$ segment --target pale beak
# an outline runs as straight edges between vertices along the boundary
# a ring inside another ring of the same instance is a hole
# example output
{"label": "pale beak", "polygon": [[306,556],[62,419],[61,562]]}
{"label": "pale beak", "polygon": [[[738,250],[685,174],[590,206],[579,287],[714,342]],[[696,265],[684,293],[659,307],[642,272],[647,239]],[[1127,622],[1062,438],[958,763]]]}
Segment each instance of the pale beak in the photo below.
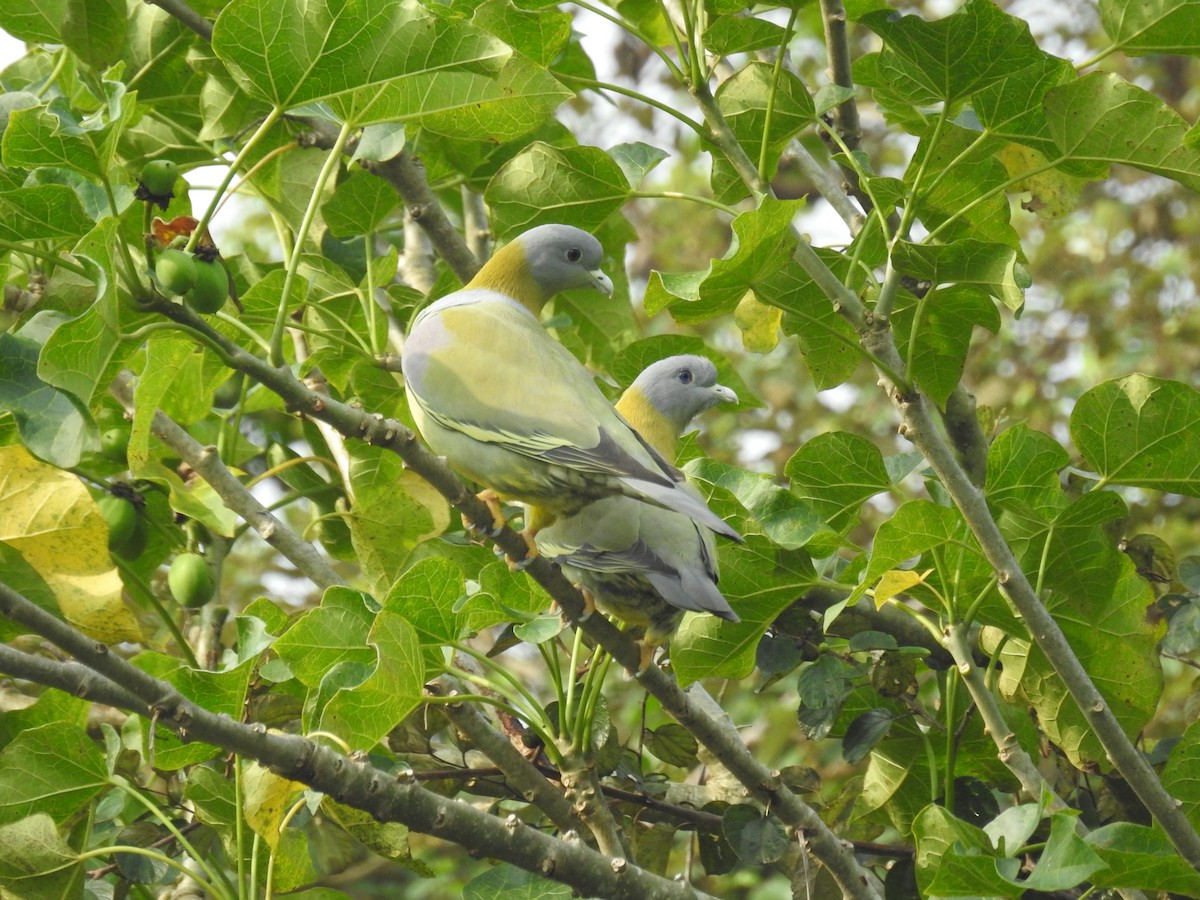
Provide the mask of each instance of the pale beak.
{"label": "pale beak", "polygon": [[612,297],[614,288],[611,279],[602,271],[598,269],[589,271],[589,275],[596,290],[608,297]]}
{"label": "pale beak", "polygon": [[737,395],[732,389],[720,384],[715,384],[710,389],[711,393],[722,402],[738,403],[739,399]]}

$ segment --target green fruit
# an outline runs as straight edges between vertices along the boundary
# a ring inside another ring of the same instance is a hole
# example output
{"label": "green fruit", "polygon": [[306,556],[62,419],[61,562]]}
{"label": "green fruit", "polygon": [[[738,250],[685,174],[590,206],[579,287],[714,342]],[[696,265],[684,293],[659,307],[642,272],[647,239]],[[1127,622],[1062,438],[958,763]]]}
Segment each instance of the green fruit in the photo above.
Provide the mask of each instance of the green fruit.
{"label": "green fruit", "polygon": [[155,266],[155,273],[161,287],[172,295],[183,295],[194,288],[198,279],[198,264],[191,255],[181,250],[169,249],[160,253]]}
{"label": "green fruit", "polygon": [[179,175],[178,166],[170,160],[158,159],[146,163],[139,176],[139,180],[145,189],[147,193],[157,198],[168,198],[172,196],[175,182]]}
{"label": "green fruit", "polygon": [[199,608],[215,597],[216,587],[212,571],[202,556],[194,553],[181,553],[172,562],[168,575],[168,585],[171,593],[178,603],[189,608]]}
{"label": "green fruit", "polygon": [[103,456],[115,462],[126,462],[130,436],[129,430],[125,428],[116,427],[105,430],[100,437],[101,452]]}
{"label": "green fruit", "polygon": [[108,526],[109,531],[108,546],[111,551],[124,558],[131,559],[139,555],[145,549],[146,541],[145,527],[135,505],[127,499],[106,493],[97,504]]}
{"label": "green fruit", "polygon": [[229,293],[229,285],[228,276],[222,264],[215,262],[207,262],[197,259],[195,264],[196,272],[196,282],[194,287],[185,294],[185,300],[196,312],[209,314],[215,313],[222,308]]}

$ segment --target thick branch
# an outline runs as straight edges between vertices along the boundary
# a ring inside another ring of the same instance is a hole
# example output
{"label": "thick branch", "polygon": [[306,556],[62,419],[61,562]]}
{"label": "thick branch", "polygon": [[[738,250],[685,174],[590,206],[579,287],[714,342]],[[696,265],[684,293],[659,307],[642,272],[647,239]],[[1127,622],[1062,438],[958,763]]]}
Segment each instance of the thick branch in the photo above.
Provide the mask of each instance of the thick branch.
{"label": "thick branch", "polygon": [[[747,789],[751,796],[772,810],[784,823],[805,831],[813,851],[850,898],[877,898],[868,873],[859,865],[849,848],[832,833],[815,811],[783,785],[778,777],[755,759],[719,707],[698,704],[696,692],[684,693],[673,679],[654,666],[641,671],[640,647],[601,615],[586,616],[583,598],[552,563],[540,556],[525,560],[527,547],[522,537],[505,527],[491,538],[500,550],[514,560],[524,560],[527,573],[543,587],[576,625],[601,645],[627,671],[634,674],[670,715],[696,736]],[[370,415],[308,389],[286,368],[275,368],[223,337],[185,306],[161,302],[152,308],[204,336],[207,344],[219,350],[226,365],[240,371],[277,393],[291,410],[328,422],[343,433],[397,453],[409,468],[431,484],[481,533],[490,533],[494,527],[492,513],[447,466],[419,443],[415,434],[398,421]]]}
{"label": "thick branch", "polygon": [[[583,833],[586,826],[575,814],[560,790],[553,785],[540,770],[519,753],[512,743],[496,730],[477,707],[470,703],[447,703],[438,705],[449,721],[473,743],[475,747],[496,764],[510,787],[545,814],[560,831]],[[426,690],[437,696],[449,696],[457,690],[451,678],[443,677],[425,686]]]}
{"label": "thick branch", "polygon": [[[820,0],[827,54],[829,61],[829,73],[833,83],[841,87],[853,89],[852,62],[849,50],[846,13],[842,0]],[[862,135],[856,100],[852,97],[835,107],[836,125],[844,143],[852,151],[860,148]],[[851,171],[850,176],[856,180],[856,174]]]}
{"label": "thick branch", "polygon": [[[161,411],[156,410],[151,427],[153,433],[179,454],[181,458],[209,484],[227,507],[241,516],[269,544],[292,563],[315,584],[323,589],[344,583],[314,546],[303,540],[265,508],[226,467],[214,449],[205,447]],[[117,378],[111,388],[113,394],[126,409],[132,411],[134,407],[133,375],[124,370]]]}
{"label": "thick branch", "polygon": [[[1200,869],[1200,837],[1161,783],[1141,752],[1134,746],[1069,645],[1061,629],[1040,600],[1004,538],[983,497],[938,430],[921,396],[905,396],[894,389],[888,391],[902,419],[904,435],[921,451],[952,498],[979,543],[986,558],[998,574],[1003,589],[1021,615],[1033,639],[1047,657],[1115,765],[1190,865]],[[863,335],[864,347],[891,366],[903,367],[890,331],[871,329]]]}
{"label": "thick branch", "polygon": [[415,830],[437,836],[564,883],[587,895],[637,900],[641,898],[691,898],[708,896],[628,864],[624,859],[610,859],[576,841],[559,840],[523,824],[515,814],[503,820],[424,789],[413,779],[388,775],[363,762],[347,758],[309,740],[240,723],[198,707],[169,684],[155,678],[44,611],[8,587],[0,583],[0,613],[28,627],[128,693],[130,702],[119,704],[143,715],[154,710],[157,722],[175,731],[183,741],[202,741],[262,763],[285,778],[304,783],[344,804],[369,812],[381,821],[398,821]]}
{"label": "thick branch", "polygon": [[0,644],[0,673],[16,678],[60,690],[78,698],[147,715],[149,708],[139,698],[88,667],[72,661],[61,662],[19,651],[7,645]]}
{"label": "thick branch", "polygon": [[953,447],[964,469],[974,484],[982,488],[986,482],[988,441],[979,423],[975,398],[959,383],[948,399],[946,409],[942,418]]}

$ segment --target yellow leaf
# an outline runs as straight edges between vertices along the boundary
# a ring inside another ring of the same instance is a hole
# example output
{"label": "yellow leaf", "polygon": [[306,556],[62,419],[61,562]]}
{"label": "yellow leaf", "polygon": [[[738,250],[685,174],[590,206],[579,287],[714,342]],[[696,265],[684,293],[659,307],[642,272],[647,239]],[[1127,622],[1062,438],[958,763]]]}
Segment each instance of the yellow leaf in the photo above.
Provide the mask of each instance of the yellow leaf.
{"label": "yellow leaf", "polygon": [[122,583],[108,551],[108,527],[91,495],[76,476],[35,459],[20,444],[0,448],[0,539],[16,550],[49,586],[65,619],[88,636],[103,642],[141,641],[142,636],[135,617],[122,598]]}
{"label": "yellow leaf", "polygon": [[[1073,211],[1078,207],[1083,188],[1088,180],[1065,173],[1058,169],[1051,169],[1023,177],[1012,189],[1017,192],[1029,191],[1031,198],[1021,203],[1023,208],[1036,214],[1039,218],[1054,219]],[[1004,166],[1010,177],[1017,178],[1026,173],[1032,173],[1046,165],[1047,158],[1034,148],[1010,143],[995,155]]]}
{"label": "yellow leaf", "polygon": [[751,352],[768,353],[778,345],[778,334],[782,317],[782,310],[759,302],[753,291],[747,291],[734,311],[734,321],[741,331],[745,349]]}
{"label": "yellow leaf", "polygon": [[910,570],[890,570],[881,577],[874,590],[874,599],[877,608],[881,608],[887,601],[917,585],[923,583],[925,579],[934,569],[928,569],[921,573]]}
{"label": "yellow leaf", "polygon": [[274,849],[278,849],[284,816],[288,808],[288,800],[294,793],[304,790],[304,785],[287,779],[254,762],[244,762],[243,767],[243,791],[244,795],[243,810],[247,824]]}

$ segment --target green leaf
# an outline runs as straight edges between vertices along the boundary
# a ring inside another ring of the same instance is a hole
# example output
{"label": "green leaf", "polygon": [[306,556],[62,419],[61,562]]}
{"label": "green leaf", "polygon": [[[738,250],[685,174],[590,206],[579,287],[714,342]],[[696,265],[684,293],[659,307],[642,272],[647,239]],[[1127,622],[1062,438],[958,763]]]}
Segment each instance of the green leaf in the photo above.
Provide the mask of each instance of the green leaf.
{"label": "green leaf", "polygon": [[384,179],[362,172],[356,172],[339,184],[333,194],[322,206],[322,214],[331,233],[336,237],[343,238],[372,233],[386,220],[399,203],[399,197],[394,188]]}
{"label": "green leaf", "polygon": [[1106,868],[1095,871],[1090,877],[1091,882],[1101,888],[1137,888],[1147,891],[1159,891],[1186,896],[1200,896],[1200,875],[1181,858],[1162,830],[1129,822],[1114,822],[1096,829],[1083,838],[1105,864]]}
{"label": "green leaf", "polygon": [[554,882],[506,863],[499,863],[472,879],[462,887],[462,900],[560,900],[566,900],[574,895],[570,886]]}
{"label": "green leaf", "polygon": [[94,69],[103,70],[119,59],[125,40],[127,23],[127,5],[125,0],[67,0],[60,30],[62,42],[78,56],[84,63]]}
{"label": "green leaf", "polygon": [[889,732],[895,719],[894,715],[886,709],[873,709],[861,714],[850,723],[843,738],[843,757],[848,764],[857,766],[867,755]]}
{"label": "green leaf", "polygon": [[39,812],[23,820],[0,826],[0,886],[23,900],[63,900],[68,897],[78,897],[84,894],[84,867],[74,851],[60,836],[53,820],[46,814]]}
{"label": "green leaf", "polygon": [[802,668],[797,679],[797,691],[800,697],[798,716],[800,731],[810,740],[821,740],[828,736],[833,727],[852,688],[853,666],[832,654],[827,653],[821,655],[815,662]]}
{"label": "green leaf", "polygon": [[976,92],[972,99],[972,104],[980,121],[990,135],[1009,139],[1031,147],[1050,157],[1058,157],[1058,149],[1050,133],[1043,104],[1046,93],[1052,89],[1075,80],[1077,76],[1074,67],[1069,60],[1045,54],[1022,68],[1015,69],[1004,78]]}
{"label": "green leaf", "polygon": [[46,240],[74,243],[93,227],[93,221],[84,213],[77,195],[69,186],[57,184],[43,184],[0,193],[0,239],[16,243]]}
{"label": "green leaf", "polygon": [[764,533],[776,544],[788,550],[794,550],[804,546],[822,529],[823,523],[819,514],[802,498],[775,484],[770,476],[749,471],[736,466],[709,459],[698,459],[685,466],[685,471],[701,480],[718,486],[732,493],[761,526]]}
{"label": "green leaf", "polygon": [[1081,396],[1071,415],[1071,437],[1083,457],[1105,482],[1184,494],[1200,497],[1200,460],[1194,451],[1200,440],[1200,392],[1182,383],[1134,373],[1121,379],[1105,382]]}
{"label": "green leaf", "polygon": [[373,669],[361,683],[351,688],[342,688],[331,695],[319,710],[319,728],[337,734],[355,750],[369,750],[419,704],[425,678],[418,636],[412,625],[400,615],[385,610],[378,613],[367,637],[367,647],[372,657]]}
{"label": "green leaf", "polygon": [[757,209],[739,215],[733,222],[734,241],[726,256],[713,262],[707,272],[673,276],[651,272],[644,300],[646,311],[650,315],[671,306],[672,316],[682,324],[691,324],[732,312],[747,291],[753,290],[761,302],[772,303],[776,293],[767,282],[789,264],[798,238],[791,222],[803,204],[803,200],[777,200],[766,198]]}
{"label": "green leaf", "polygon": [[935,285],[954,283],[977,286],[1013,310],[1019,310],[1024,304],[1024,288],[1029,285],[1028,275],[1020,264],[1017,251],[1006,245],[967,239],[943,245],[932,245],[898,242],[893,251],[892,261],[899,272]]}
{"label": "green leaf", "polygon": [[869,561],[859,586],[854,593],[858,595],[885,573],[913,557],[953,540],[961,540],[966,532],[966,527],[957,509],[938,505],[928,500],[912,500],[903,504],[877,532]]}
{"label": "green leaf", "polygon": [[689,768],[697,764],[698,743],[693,735],[680,725],[671,722],[647,733],[647,748],[659,759],[671,765]]}
{"label": "green leaf", "polygon": [[354,499],[348,519],[353,542],[365,575],[380,587],[375,593],[383,593],[399,576],[412,549],[421,542],[444,531],[449,522],[449,508],[444,498],[426,481],[404,467],[403,462],[393,453],[355,442],[347,445],[350,455],[350,493]]}
{"label": "green leaf", "polygon": [[[970,896],[1021,897],[1021,889],[1012,887],[997,869],[998,860],[992,854],[990,843],[982,831],[957,818],[942,806],[931,804],[922,809],[913,822],[913,830],[917,845],[915,860],[918,881],[922,896]],[[1019,871],[1019,863],[1013,860],[1013,872]]]}
{"label": "green leaf", "polygon": [[980,289],[960,284],[942,288],[935,288],[919,299],[907,293],[902,294],[894,308],[892,319],[900,352],[909,362],[907,370],[924,392],[942,408],[961,379],[975,326],[980,326],[994,334],[999,332],[1001,321],[994,302]]}
{"label": "green leaf", "polygon": [[374,656],[365,643],[374,617],[366,594],[343,587],[332,587],[325,591],[320,606],[303,614],[273,645],[274,651],[287,663],[298,680],[309,687],[317,686],[327,671],[340,661],[349,660],[369,664]]}
{"label": "green leaf", "polygon": [[66,0],[12,0],[0,6],[0,28],[18,40],[31,43],[57,43],[61,41],[59,29],[66,12]]}
{"label": "green leaf", "polygon": [[625,174],[630,188],[636,189],[646,175],[670,155],[661,149],[641,142],[633,142],[614,145],[608,152]]}
{"label": "green leaf", "polygon": [[[779,307],[785,311],[783,325],[786,332],[797,336],[816,390],[825,390],[843,383],[853,375],[863,357],[856,333],[846,318],[840,315],[824,293],[798,263],[792,261],[763,284],[756,295],[760,301]],[[818,255],[843,280],[849,267],[849,260],[839,252],[818,249]],[[852,290],[858,285],[860,279],[855,279]]]}
{"label": "green leaf", "polygon": [[1172,750],[1162,774],[1163,787],[1172,797],[1180,801],[1182,809],[1194,827],[1200,827],[1200,722],[1193,722],[1183,734],[1180,740]]}
{"label": "green leaf", "polygon": [[108,775],[104,756],[82,727],[62,722],[54,722],[20,733],[0,754],[0,823],[10,823],[36,813],[43,813],[59,824],[67,822],[108,786]]}
{"label": "green leaf", "polygon": [[1073,811],[1052,814],[1050,836],[1034,871],[1028,878],[1018,882],[1014,877],[1013,882],[1027,890],[1051,893],[1073,888],[1090,879],[1093,874],[1105,868],[1105,863],[1085,839],[1076,833],[1078,812]]}
{"label": "green leaf", "polygon": [[988,0],[968,0],[954,14],[930,23],[915,15],[896,16],[892,11],[871,13],[859,20],[883,38],[884,46],[878,57],[877,72],[893,91],[913,105],[930,105],[940,102],[953,103],[1007,77],[1012,72],[1038,62],[1043,55],[1030,33],[1028,24],[1005,13]]}
{"label": "green leaf", "polygon": [[811,504],[820,518],[839,534],[844,534],[858,522],[861,506],[873,496],[890,489],[891,483],[880,451],[874,443],[860,436],[844,432],[827,432],[805,442],[785,464],[784,473],[789,478],[791,492]]}
{"label": "green leaf", "polygon": [[498,237],[506,239],[539,224],[564,222],[593,232],[628,199],[630,188],[625,174],[613,158],[599,148],[582,146],[559,149],[539,141],[532,144],[501,167],[492,178],[485,191],[485,199],[493,213],[492,225]]}
{"label": "green leaf", "polygon": [[[300,0],[231,0],[216,21],[212,41],[213,50],[247,92],[283,109],[342,96],[343,106],[367,105],[386,106],[406,90],[405,76],[426,75],[450,69],[470,68],[478,73],[495,74],[512,53],[501,42],[471,26],[426,12],[416,0],[334,0],[314,6]],[[355,120],[362,124],[383,120],[366,115]]]}
{"label": "green leaf", "polygon": [[472,24],[494,35],[511,47],[541,66],[547,66],[566,48],[571,36],[572,17],[570,13],[551,7],[534,12],[521,9],[502,0],[485,0],[476,7]]}
{"label": "green leaf", "polygon": [[1103,177],[1111,163],[1121,163],[1174,180],[1194,191],[1200,189],[1200,148],[1188,144],[1189,125],[1180,115],[1160,98],[1110,73],[1096,72],[1049,91],[1044,102],[1048,124],[1069,172],[1088,177]]}
{"label": "green leaf", "polygon": [[766,865],[781,859],[791,842],[782,822],[770,815],[764,815],[755,807],[745,804],[738,804],[728,808],[722,818],[722,831],[726,839],[740,858],[745,862],[754,865]]}
{"label": "green leaf", "polygon": [[703,42],[706,50],[719,55],[727,55],[767,48],[777,48],[782,44],[785,37],[785,30],[779,25],[761,18],[731,15],[716,18],[703,33]]}
{"label": "green leaf", "polygon": [[47,166],[63,168],[98,178],[104,175],[91,134],[67,123],[42,107],[16,110],[11,113],[0,144],[0,155],[6,167],[32,169]]}
{"label": "green leaf", "polygon": [[989,448],[986,492],[989,502],[1000,508],[1021,504],[1036,510],[1043,516],[1051,516],[1068,503],[1059,481],[1059,471],[1069,463],[1069,456],[1058,441],[1021,423],[1003,431]]}
{"label": "green leaf", "polygon": [[465,595],[465,585],[461,570],[447,559],[431,558],[416,563],[399,578],[383,600],[383,608],[406,618],[415,628],[422,644],[440,647],[459,640],[462,635],[462,617],[457,607]]}
{"label": "green leaf", "polygon": [[13,414],[23,443],[35,456],[60,468],[70,468],[77,465],[83,452],[98,448],[96,427],[83,404],[74,396],[44,383],[37,377],[37,360],[41,348],[36,342],[4,332],[0,337],[0,408]]}
{"label": "green leaf", "polygon": [[1119,50],[1130,56],[1158,54],[1197,55],[1200,51],[1200,25],[1194,0],[1101,0],[1099,5],[1102,27]]}

